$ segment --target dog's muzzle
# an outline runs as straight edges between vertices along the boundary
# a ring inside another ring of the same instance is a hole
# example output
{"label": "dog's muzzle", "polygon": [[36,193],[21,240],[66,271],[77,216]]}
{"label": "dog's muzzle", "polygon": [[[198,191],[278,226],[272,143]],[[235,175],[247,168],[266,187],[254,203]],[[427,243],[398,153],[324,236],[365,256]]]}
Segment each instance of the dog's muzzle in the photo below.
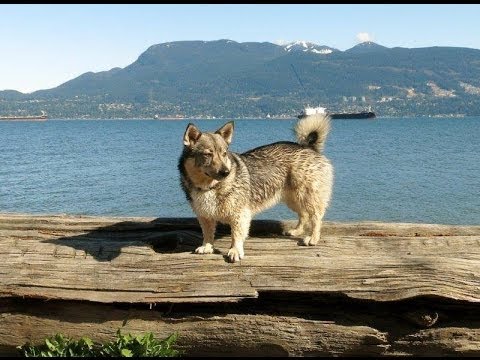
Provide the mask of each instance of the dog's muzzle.
{"label": "dog's muzzle", "polygon": [[230,170],[226,169],[222,169],[217,173],[212,174],[205,172],[205,176],[206,175],[214,179],[219,181],[224,179],[230,174]]}

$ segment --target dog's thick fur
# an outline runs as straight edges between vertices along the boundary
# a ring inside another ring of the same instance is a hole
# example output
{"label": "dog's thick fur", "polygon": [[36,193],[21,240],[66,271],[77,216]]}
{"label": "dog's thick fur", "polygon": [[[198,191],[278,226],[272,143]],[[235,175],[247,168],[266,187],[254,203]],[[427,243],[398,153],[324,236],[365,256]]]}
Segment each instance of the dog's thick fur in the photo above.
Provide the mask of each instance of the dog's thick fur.
{"label": "dog's thick fur", "polygon": [[320,115],[312,115],[299,120],[295,128],[297,142],[278,142],[256,148],[241,154],[231,152],[227,149],[233,137],[234,123],[230,121],[213,133],[209,132],[203,133],[193,124],[188,125],[183,138],[184,148],[178,164],[182,187],[197,217],[203,231],[203,244],[194,251],[200,254],[213,253],[214,235],[217,222],[231,225],[232,244],[227,256],[232,263],[244,257],[244,242],[248,235],[251,219],[257,213],[283,200],[287,206],[299,215],[298,225],[286,234],[297,237],[307,232],[302,241],[302,245],[316,245],[320,238],[321,223],[331,197],[333,181],[333,167],[327,158],[321,153],[330,127],[330,120],[328,116]]}

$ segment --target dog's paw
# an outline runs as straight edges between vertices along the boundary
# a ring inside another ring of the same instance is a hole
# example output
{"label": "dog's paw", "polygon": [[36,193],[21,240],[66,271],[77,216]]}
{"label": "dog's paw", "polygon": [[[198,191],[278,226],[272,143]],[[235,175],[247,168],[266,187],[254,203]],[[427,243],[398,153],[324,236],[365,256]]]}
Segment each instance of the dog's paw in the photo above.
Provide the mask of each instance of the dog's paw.
{"label": "dog's paw", "polygon": [[306,246],[314,246],[318,243],[318,239],[315,239],[309,236],[304,237],[299,243],[299,245]]}
{"label": "dog's paw", "polygon": [[233,263],[239,261],[239,260],[244,258],[244,253],[243,249],[241,250],[236,249],[238,248],[233,247],[231,248],[230,248],[227,254],[228,260]]}
{"label": "dog's paw", "polygon": [[200,254],[210,254],[214,252],[214,248],[213,248],[212,244],[208,243],[206,245],[198,247],[195,251],[195,253]]}

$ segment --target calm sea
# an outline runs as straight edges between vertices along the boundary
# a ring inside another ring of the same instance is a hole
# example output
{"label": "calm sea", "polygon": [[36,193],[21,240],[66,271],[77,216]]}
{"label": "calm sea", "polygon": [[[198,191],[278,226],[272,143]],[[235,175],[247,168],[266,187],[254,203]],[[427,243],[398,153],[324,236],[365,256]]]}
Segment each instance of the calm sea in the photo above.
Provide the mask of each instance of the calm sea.
{"label": "calm sea", "polygon": [[[74,121],[50,120],[45,122],[0,122],[0,212],[56,214],[60,213],[73,214],[121,216],[182,217],[194,216],[179,185],[177,162],[182,149],[182,137],[188,122],[194,122],[203,130],[215,130],[227,121],[221,120],[195,120],[161,121],[156,120]],[[470,118],[414,118],[362,120],[333,120],[325,151],[335,167],[335,180],[332,202],[325,219],[335,221],[358,221],[367,220],[456,224],[480,224],[480,117]],[[242,152],[264,144],[281,140],[293,140],[292,130],[295,120],[264,120],[236,120],[234,138],[230,150]],[[292,219],[296,216],[285,205],[279,205],[255,217],[261,219]]]}

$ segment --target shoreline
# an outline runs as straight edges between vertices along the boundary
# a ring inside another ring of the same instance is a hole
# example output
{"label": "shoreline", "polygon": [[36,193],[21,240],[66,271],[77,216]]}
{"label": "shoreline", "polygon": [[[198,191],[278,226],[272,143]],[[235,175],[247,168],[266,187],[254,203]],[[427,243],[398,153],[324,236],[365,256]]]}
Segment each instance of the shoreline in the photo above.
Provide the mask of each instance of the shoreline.
{"label": "shoreline", "polygon": [[[206,117],[195,117],[173,118],[166,117],[158,118],[143,118],[139,117],[127,118],[52,118],[39,120],[33,119],[0,119],[0,123],[5,122],[37,122],[60,121],[113,121],[124,120],[129,121],[133,120],[140,121],[177,121],[200,120],[295,120],[298,118],[294,116],[292,117],[225,117],[218,117],[214,118]],[[332,119],[332,121],[337,121],[366,120],[373,121],[377,120],[400,119],[422,118],[429,119],[454,119],[475,118],[480,117],[480,115],[476,116],[463,116],[453,115],[451,116],[376,116],[375,118],[367,119]]]}

